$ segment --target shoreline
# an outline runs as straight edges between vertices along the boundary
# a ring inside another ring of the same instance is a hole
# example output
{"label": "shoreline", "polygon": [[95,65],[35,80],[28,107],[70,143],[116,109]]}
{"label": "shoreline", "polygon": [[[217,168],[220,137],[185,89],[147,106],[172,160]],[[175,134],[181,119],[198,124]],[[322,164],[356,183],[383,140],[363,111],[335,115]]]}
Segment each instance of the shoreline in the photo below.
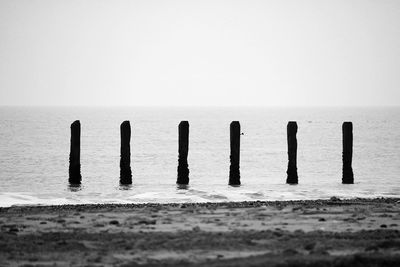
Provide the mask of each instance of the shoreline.
{"label": "shoreline", "polygon": [[371,203],[400,203],[400,198],[391,197],[385,198],[386,197],[370,198],[339,198],[334,196],[329,199],[303,200],[282,200],[262,201],[258,200],[252,201],[235,201],[213,202],[182,202],[160,203],[155,203],[151,202],[147,203],[103,203],[73,204],[46,205],[36,204],[27,205],[23,204],[12,205],[7,207],[0,207],[0,214],[5,211],[15,209],[32,210],[47,210],[56,209],[60,210],[83,209],[93,210],[100,209],[108,209],[113,208],[117,209],[130,208],[136,208],[157,207],[161,208],[176,207],[215,207],[244,208],[266,206],[272,206],[305,205],[306,207],[312,205],[316,206],[320,205],[365,205]]}
{"label": "shoreline", "polygon": [[400,198],[350,199],[333,198],[326,200],[258,201],[203,203],[137,204],[91,204],[44,206],[16,206],[0,208],[0,266],[155,266],[246,266],[398,266],[400,262]]}

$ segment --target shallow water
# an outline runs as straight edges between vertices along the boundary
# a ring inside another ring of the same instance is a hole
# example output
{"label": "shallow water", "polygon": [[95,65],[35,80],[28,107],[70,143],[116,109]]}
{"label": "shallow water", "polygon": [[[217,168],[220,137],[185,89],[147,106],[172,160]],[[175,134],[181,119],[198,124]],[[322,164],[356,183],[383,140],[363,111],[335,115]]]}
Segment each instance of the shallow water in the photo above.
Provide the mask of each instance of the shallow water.
{"label": "shallow water", "polygon": [[[400,108],[178,108],[21,108],[1,107],[0,115],[0,206],[19,204],[109,203],[182,202],[311,199],[328,198],[335,195],[343,198],[364,197],[400,197]],[[190,126],[189,165],[190,171],[190,186],[186,189],[176,188],[178,123],[182,120],[189,120]],[[81,145],[82,185],[79,189],[68,186],[68,168],[70,125],[76,118],[81,121],[82,129]],[[119,187],[119,125],[124,120],[130,120],[132,128],[131,152],[132,156],[133,186],[129,187]],[[241,138],[241,187],[228,187],[229,161],[229,125],[232,120],[240,120],[243,134]],[[354,129],[354,144],[353,165],[355,185],[341,185],[341,125],[343,121],[352,121]],[[299,186],[285,185],[287,161],[286,125],[289,120],[296,120],[298,124],[298,162]]]}

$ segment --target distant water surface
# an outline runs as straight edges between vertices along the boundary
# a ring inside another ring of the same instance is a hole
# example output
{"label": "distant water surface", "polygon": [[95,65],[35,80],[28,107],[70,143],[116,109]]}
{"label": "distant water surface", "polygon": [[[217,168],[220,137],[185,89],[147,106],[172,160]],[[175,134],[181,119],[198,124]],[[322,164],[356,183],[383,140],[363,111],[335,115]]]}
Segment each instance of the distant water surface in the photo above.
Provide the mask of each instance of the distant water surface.
{"label": "distant water surface", "polygon": [[[101,108],[65,107],[61,108],[17,107],[0,107],[0,206],[23,204],[107,203],[186,202],[206,202],[256,200],[280,200],[328,198],[334,196],[345,198],[364,197],[400,197],[400,108]],[[68,187],[68,172],[70,125],[76,119],[81,120],[82,132],[81,142],[82,184],[80,188]],[[133,185],[129,187],[119,187],[119,158],[120,140],[119,125],[124,120],[130,120],[132,128],[131,150],[132,156]],[[181,120],[188,120],[190,125],[189,165],[190,171],[190,186],[186,189],[177,189],[176,184],[178,149],[178,125]],[[239,120],[244,134],[241,138],[241,187],[228,187],[229,161],[229,125],[232,120]],[[353,167],[355,178],[355,185],[341,185],[341,164],[342,140],[341,125],[343,121],[353,121],[354,144]],[[296,120],[298,124],[298,162],[299,186],[285,185],[287,160],[286,125],[289,120]]]}

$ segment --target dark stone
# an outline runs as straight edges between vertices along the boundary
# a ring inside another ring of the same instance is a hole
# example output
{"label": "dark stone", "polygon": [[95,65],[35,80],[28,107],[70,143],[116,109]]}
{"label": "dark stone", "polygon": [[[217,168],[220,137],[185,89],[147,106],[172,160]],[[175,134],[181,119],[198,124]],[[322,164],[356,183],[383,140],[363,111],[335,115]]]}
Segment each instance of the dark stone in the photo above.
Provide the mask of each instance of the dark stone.
{"label": "dark stone", "polygon": [[241,129],[239,121],[233,121],[230,125],[230,164],[229,181],[229,185],[233,185],[234,186],[239,185],[241,184],[240,179],[240,141]]}
{"label": "dark stone", "polygon": [[19,229],[15,227],[11,227],[10,229],[9,227],[9,232],[15,232],[13,233],[18,232],[19,232]]}
{"label": "dark stone", "polygon": [[128,121],[123,121],[120,127],[121,139],[120,160],[120,184],[124,185],[131,184],[132,184],[132,173],[130,164],[131,162],[130,144],[131,134],[131,129],[130,122]]}
{"label": "dark stone", "polygon": [[309,250],[313,250],[316,245],[316,243],[314,242],[312,242],[307,244],[304,246],[304,250],[305,249],[309,251]]}
{"label": "dark stone", "polygon": [[344,122],[342,126],[343,144],[343,152],[342,156],[343,164],[343,168],[342,183],[345,184],[353,184],[354,182],[354,176],[352,166],[353,143],[353,127],[352,122]]}
{"label": "dark stone", "polygon": [[288,155],[288,163],[287,174],[287,178],[286,182],[289,184],[298,184],[297,163],[297,140],[296,136],[298,128],[297,123],[294,121],[290,121],[287,126],[287,133]]}
{"label": "dark stone", "polygon": [[178,148],[178,153],[179,153],[178,157],[177,180],[177,184],[184,185],[190,184],[189,183],[189,176],[188,159],[187,161],[189,146],[189,125],[188,121],[181,121],[178,127],[178,143],[179,141]]}
{"label": "dark stone", "polygon": [[69,183],[72,184],[80,184],[82,179],[81,174],[80,153],[80,143],[81,127],[80,122],[81,121],[77,120],[71,124],[71,137],[70,146],[69,167]]}

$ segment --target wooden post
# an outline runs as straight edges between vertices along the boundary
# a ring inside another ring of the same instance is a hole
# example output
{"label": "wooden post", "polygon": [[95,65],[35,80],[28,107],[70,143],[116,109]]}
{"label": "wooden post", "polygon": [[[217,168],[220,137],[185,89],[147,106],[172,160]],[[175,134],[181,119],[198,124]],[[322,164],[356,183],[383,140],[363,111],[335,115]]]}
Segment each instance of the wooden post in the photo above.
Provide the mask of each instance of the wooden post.
{"label": "wooden post", "polygon": [[342,134],[343,150],[342,159],[343,163],[342,176],[342,183],[345,184],[353,184],[354,182],[354,177],[352,168],[352,164],[353,142],[353,127],[352,122],[344,122],[342,126]]}
{"label": "wooden post", "polygon": [[288,163],[287,174],[287,178],[286,182],[289,184],[297,184],[298,182],[297,165],[297,141],[296,136],[298,128],[297,123],[294,121],[290,121],[287,126],[287,133],[288,155]]}
{"label": "wooden post", "polygon": [[121,138],[120,159],[120,184],[126,185],[127,184],[132,184],[132,176],[131,167],[130,165],[131,161],[130,157],[131,157],[130,149],[131,129],[130,123],[129,121],[125,121],[121,123],[120,130]]}
{"label": "wooden post", "polygon": [[230,164],[229,181],[229,185],[239,185],[241,184],[240,179],[240,138],[241,132],[240,125],[239,121],[233,121],[230,125]]}
{"label": "wooden post", "polygon": [[77,120],[71,124],[71,135],[70,146],[69,167],[69,183],[72,184],[80,184],[81,182],[81,173],[80,166],[81,168],[80,159],[80,143],[81,127],[80,122],[81,121]]}
{"label": "wooden post", "polygon": [[183,185],[187,185],[189,182],[189,176],[188,159],[187,161],[189,146],[189,125],[188,121],[182,121],[179,123],[178,130],[178,143],[179,141],[178,148],[178,165],[177,172],[178,170],[177,179],[177,184]]}

